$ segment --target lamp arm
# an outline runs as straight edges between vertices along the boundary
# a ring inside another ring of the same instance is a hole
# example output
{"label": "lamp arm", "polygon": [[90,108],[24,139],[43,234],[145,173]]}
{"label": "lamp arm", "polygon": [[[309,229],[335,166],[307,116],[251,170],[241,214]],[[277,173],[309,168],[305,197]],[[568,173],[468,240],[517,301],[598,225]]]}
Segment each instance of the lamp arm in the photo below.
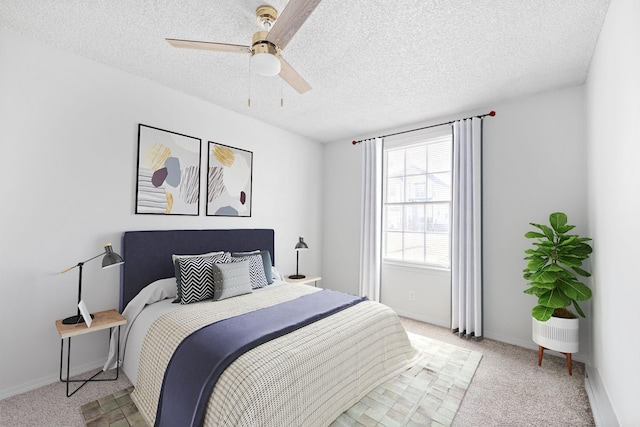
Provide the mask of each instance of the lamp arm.
{"label": "lamp arm", "polygon": [[80,262],[79,263],[60,272],[60,274],[63,274],[77,267],[79,267],[81,268],[84,264],[85,263],[97,258],[105,253],[107,251],[105,251],[84,261]]}

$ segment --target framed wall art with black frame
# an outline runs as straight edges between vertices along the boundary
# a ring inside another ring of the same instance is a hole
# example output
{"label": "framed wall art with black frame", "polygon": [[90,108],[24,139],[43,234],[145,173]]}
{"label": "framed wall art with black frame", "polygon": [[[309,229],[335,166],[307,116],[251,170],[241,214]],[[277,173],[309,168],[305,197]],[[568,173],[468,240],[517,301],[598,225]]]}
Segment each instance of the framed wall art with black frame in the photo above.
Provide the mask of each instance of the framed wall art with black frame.
{"label": "framed wall art with black frame", "polygon": [[206,216],[250,217],[252,206],[252,182],[253,152],[209,141],[208,146],[207,195]]}
{"label": "framed wall art with black frame", "polygon": [[145,125],[139,123],[138,134],[138,152],[135,214],[185,215],[199,216],[200,200],[199,196],[200,188],[200,175],[201,139]]}

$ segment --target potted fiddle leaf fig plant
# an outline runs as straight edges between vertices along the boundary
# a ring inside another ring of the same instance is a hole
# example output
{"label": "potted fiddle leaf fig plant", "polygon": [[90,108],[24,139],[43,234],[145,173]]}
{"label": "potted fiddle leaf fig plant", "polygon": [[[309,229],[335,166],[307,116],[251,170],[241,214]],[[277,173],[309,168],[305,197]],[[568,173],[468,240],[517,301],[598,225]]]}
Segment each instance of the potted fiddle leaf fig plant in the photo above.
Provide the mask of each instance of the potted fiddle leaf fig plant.
{"label": "potted fiddle leaf fig plant", "polygon": [[[590,273],[583,268],[582,263],[592,254],[592,248],[587,242],[592,239],[568,233],[576,226],[567,224],[567,215],[561,212],[554,212],[549,215],[549,225],[529,223],[538,230],[526,232],[525,237],[534,240],[533,247],[524,251],[527,255],[524,259],[528,261],[527,267],[523,270],[523,276],[528,282],[529,288],[523,292],[537,297],[539,303],[532,309],[533,325],[533,339],[540,347],[539,364],[543,347],[568,354],[578,352],[578,318],[567,308],[572,305],[579,316],[586,317],[578,301],[588,301],[592,296],[592,290],[578,277],[589,277]],[[554,342],[559,338],[564,341],[564,337],[568,338],[567,342]],[[570,331],[558,334],[558,328]]]}

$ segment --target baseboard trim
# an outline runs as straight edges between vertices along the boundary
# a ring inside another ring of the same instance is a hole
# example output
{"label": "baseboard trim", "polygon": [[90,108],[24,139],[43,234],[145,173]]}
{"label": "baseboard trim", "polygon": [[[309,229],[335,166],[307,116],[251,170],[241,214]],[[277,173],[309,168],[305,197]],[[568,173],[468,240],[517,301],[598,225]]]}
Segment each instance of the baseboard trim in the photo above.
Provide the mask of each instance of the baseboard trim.
{"label": "baseboard trim", "polygon": [[586,370],[585,387],[592,411],[595,423],[597,427],[619,427],[620,425],[614,411],[605,388],[600,377],[597,369],[589,365],[585,365]]}
{"label": "baseboard trim", "polygon": [[[514,345],[525,348],[533,350],[537,352],[539,346],[530,340],[523,341],[497,334],[490,333],[485,331],[484,337],[490,339],[501,342]],[[584,363],[586,364],[588,361],[586,355],[579,352],[572,355],[572,360]],[[545,357],[547,354],[563,358],[564,360],[565,356],[562,353],[556,352],[552,350],[545,350]]]}
{"label": "baseboard trim", "polygon": [[442,322],[442,319],[430,318],[426,316],[416,314],[403,311],[395,310],[394,310],[398,316],[407,318],[434,325],[439,326],[446,328],[450,328],[450,323],[446,322]]}
{"label": "baseboard trim", "polygon": [[[59,381],[59,373],[49,375],[29,381],[16,386],[3,389],[0,389],[0,400],[2,400],[17,395],[42,387]],[[70,376],[78,375],[88,371],[103,367],[106,359],[99,361],[94,361],[71,369]]]}

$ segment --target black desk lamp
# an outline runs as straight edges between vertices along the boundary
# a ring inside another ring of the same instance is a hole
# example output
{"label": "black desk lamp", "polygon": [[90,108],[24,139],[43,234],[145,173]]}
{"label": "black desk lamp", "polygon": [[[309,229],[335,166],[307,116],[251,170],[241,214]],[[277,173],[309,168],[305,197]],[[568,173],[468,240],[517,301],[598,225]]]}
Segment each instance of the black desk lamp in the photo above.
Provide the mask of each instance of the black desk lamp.
{"label": "black desk lamp", "polygon": [[[94,259],[104,254],[104,257],[102,261],[102,268],[105,268],[122,264],[124,261],[122,257],[113,251],[111,244],[104,245],[105,251],[85,261],[79,263],[59,273],[63,274],[77,267],[79,268],[78,297],[78,305],[81,301],[82,277],[82,270],[85,263]],[[80,312],[79,306],[77,310],[77,315],[66,318],[61,322],[64,324],[76,324],[86,322]],[[95,316],[91,315],[92,319]]]}
{"label": "black desk lamp", "polygon": [[300,236],[298,242],[295,247],[296,253],[296,274],[294,275],[289,276],[289,278],[294,279],[302,279],[306,277],[307,276],[303,275],[299,274],[298,265],[299,267],[299,251],[301,250],[308,249],[308,245],[304,242],[303,237],[304,236]]}

